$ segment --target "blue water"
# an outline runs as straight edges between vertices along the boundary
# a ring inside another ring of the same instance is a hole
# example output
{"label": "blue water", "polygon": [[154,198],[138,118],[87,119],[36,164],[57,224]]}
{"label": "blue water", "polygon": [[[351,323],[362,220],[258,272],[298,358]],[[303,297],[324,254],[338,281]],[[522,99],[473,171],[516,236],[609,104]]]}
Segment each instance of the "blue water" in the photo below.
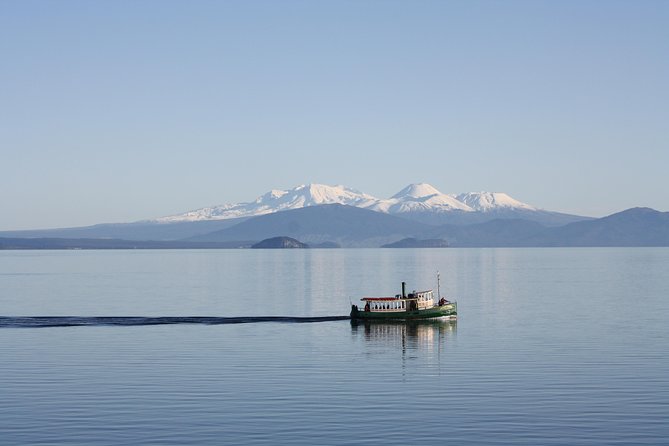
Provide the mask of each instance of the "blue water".
{"label": "blue water", "polygon": [[[169,251],[0,251],[0,444],[306,444],[565,444],[669,444],[669,249],[554,249],[297,250],[293,251],[231,250]],[[441,270],[442,294],[458,301],[458,322],[358,325],[329,318],[347,314],[351,303],[363,296],[396,294],[403,279],[411,289],[434,288],[436,269]],[[140,318],[168,317],[169,325],[113,324],[110,320],[138,322]],[[48,327],[43,321],[83,321],[82,325]],[[286,317],[259,322],[258,317]]]}

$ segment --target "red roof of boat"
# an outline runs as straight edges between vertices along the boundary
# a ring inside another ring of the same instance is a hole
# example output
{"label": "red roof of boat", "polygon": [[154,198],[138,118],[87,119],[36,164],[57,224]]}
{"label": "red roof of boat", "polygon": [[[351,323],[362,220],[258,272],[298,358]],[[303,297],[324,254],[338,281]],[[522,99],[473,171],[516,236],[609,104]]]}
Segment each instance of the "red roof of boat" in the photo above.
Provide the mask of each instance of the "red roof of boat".
{"label": "red roof of boat", "polygon": [[365,297],[360,300],[365,301],[390,301],[403,299],[400,297],[401,298],[393,297]]}
{"label": "red roof of boat", "polygon": [[[403,298],[401,297],[365,297],[360,300],[364,301],[389,301],[405,299],[416,299],[416,297],[410,298],[408,296]],[[424,291],[415,291],[409,294],[417,294],[430,292],[433,290],[426,290]]]}

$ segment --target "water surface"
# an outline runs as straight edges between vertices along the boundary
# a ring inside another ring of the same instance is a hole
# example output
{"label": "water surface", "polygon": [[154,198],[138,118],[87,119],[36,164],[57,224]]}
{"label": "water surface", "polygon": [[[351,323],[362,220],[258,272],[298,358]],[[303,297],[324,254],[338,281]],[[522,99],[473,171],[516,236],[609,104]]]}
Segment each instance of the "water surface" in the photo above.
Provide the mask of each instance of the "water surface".
{"label": "water surface", "polygon": [[[667,358],[669,299],[669,249],[388,249],[265,251],[261,250],[87,251],[0,251],[0,332],[0,444],[424,444],[664,444],[669,436],[669,362]],[[411,324],[357,324],[329,317],[347,315],[351,303],[363,296],[396,294],[403,280],[416,289],[436,287],[435,270],[441,270],[443,295],[458,301],[458,322]],[[10,324],[25,316],[70,318],[87,323],[53,327]],[[171,318],[172,324],[109,324],[109,318],[137,318]],[[192,323],[188,317],[235,319],[235,323]],[[237,318],[280,317],[251,324]]]}

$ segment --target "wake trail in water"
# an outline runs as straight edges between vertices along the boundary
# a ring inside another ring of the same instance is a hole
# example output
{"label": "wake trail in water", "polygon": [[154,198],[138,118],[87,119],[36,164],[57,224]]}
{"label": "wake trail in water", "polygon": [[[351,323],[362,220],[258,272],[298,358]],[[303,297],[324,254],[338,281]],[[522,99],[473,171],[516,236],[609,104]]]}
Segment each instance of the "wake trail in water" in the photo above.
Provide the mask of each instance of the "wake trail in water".
{"label": "wake trail in water", "polygon": [[311,323],[348,320],[349,316],[300,317],[280,316],[221,317],[90,317],[64,316],[9,317],[0,316],[0,328],[36,328],[82,326],[134,326],[190,324],[213,325],[238,324],[270,322],[281,323]]}

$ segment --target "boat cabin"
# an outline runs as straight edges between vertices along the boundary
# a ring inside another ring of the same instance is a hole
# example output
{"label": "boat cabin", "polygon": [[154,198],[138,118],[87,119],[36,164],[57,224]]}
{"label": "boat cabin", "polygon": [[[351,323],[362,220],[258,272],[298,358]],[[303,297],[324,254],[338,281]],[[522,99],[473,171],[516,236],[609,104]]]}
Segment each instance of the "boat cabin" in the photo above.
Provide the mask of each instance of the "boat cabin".
{"label": "boat cabin", "polygon": [[365,302],[365,311],[382,312],[412,311],[431,308],[434,307],[433,290],[425,291],[414,291],[403,297],[399,294],[394,297],[367,297],[360,299]]}

